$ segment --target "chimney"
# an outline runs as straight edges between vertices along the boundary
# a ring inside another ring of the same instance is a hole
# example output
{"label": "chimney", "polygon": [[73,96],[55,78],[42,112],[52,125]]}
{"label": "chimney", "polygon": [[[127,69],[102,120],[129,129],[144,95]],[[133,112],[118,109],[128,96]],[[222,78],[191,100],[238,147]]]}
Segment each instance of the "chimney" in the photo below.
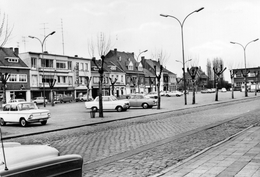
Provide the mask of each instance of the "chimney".
{"label": "chimney", "polygon": [[78,57],[78,55],[75,55],[75,57]]}
{"label": "chimney", "polygon": [[115,47],[114,52],[115,57],[117,54],[117,49]]}
{"label": "chimney", "polygon": [[17,55],[19,55],[19,48],[14,48],[14,53]]}

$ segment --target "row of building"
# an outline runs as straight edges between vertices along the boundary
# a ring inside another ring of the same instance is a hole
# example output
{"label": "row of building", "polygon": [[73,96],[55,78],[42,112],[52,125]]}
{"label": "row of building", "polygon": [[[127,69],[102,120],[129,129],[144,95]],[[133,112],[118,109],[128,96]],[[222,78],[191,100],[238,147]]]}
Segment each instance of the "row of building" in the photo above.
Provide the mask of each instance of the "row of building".
{"label": "row of building", "polygon": [[[22,98],[29,101],[34,98],[44,96],[50,101],[52,90],[56,96],[66,95],[76,97],[86,94],[89,89],[90,96],[94,98],[98,95],[99,89],[99,83],[100,73],[99,75],[100,62],[94,63],[92,59],[73,56],[50,54],[46,52],[42,53],[33,52],[19,53],[19,48],[6,48],[0,47],[0,97],[5,92],[5,101],[17,98]],[[103,95],[109,95],[113,93],[116,96],[125,95],[133,93],[147,93],[157,91],[156,83],[156,75],[158,75],[160,66],[159,62],[142,57],[139,63],[134,53],[126,52],[121,52],[115,49],[109,51],[105,57],[103,69],[104,69],[103,80]],[[258,89],[260,67],[254,67],[256,68],[238,69],[231,70],[231,81],[234,85],[235,90],[241,90],[244,84],[244,77],[243,73],[248,73],[247,78],[248,85],[251,85]],[[160,91],[170,91],[178,89],[183,89],[183,83],[181,78],[177,78],[176,74],[168,70],[164,67],[162,71],[160,83]],[[210,79],[199,67],[196,78],[197,90],[204,89],[207,85]],[[192,88],[191,78],[187,72],[185,72],[187,88]],[[7,79],[7,84],[3,83],[3,79]]]}
{"label": "row of building", "polygon": [[[88,89],[90,90],[90,95],[94,98],[98,95],[99,85],[99,65],[94,64],[92,59],[75,56],[69,56],[52,54],[46,53],[48,52],[40,53],[33,52],[19,53],[19,48],[0,48],[0,63],[1,87],[0,94],[2,94],[5,89],[5,100],[8,101],[12,99],[22,98],[28,100],[45,95],[46,99],[50,100],[51,96],[51,91],[54,91],[54,95],[64,95],[76,97],[86,94]],[[104,66],[103,94],[108,95],[112,94],[112,84],[114,95],[117,96],[135,93],[146,93],[156,91],[156,83],[155,66],[158,73],[160,66],[157,60],[156,61],[142,57],[140,62],[136,61],[135,53],[120,52],[116,49],[109,51],[105,57]],[[160,91],[170,91],[176,89],[176,74],[173,73],[165,68],[163,68],[160,86]],[[2,79],[7,79],[7,83],[3,84]],[[3,77],[8,76],[8,78]]]}

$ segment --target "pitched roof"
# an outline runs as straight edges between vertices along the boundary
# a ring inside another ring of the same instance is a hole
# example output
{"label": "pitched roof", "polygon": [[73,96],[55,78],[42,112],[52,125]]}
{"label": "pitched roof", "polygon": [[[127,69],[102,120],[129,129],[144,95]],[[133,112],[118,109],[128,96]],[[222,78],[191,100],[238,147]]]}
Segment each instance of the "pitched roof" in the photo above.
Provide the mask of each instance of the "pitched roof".
{"label": "pitched roof", "polygon": [[[0,47],[0,66],[17,67],[25,67],[23,68],[28,69],[28,66],[23,62],[18,55],[18,54],[15,53],[12,48],[6,48]],[[18,59],[18,62],[9,62],[8,59]]]}
{"label": "pitched roof", "polygon": [[[153,69],[155,65],[157,69],[157,71],[160,67],[160,66],[159,62],[151,59],[145,59],[148,64],[149,64]],[[170,71],[164,67],[163,66],[163,71],[162,72],[170,74],[176,74]]]}
{"label": "pitched roof", "polygon": [[[116,50],[110,50],[106,56],[105,59],[105,61],[110,61],[117,65],[120,68],[127,73],[137,73],[139,72],[141,75],[142,71],[138,71],[137,67],[137,61],[135,59],[134,53],[124,52],[120,52],[115,49]],[[127,66],[132,62],[133,64],[133,70],[128,70]]]}

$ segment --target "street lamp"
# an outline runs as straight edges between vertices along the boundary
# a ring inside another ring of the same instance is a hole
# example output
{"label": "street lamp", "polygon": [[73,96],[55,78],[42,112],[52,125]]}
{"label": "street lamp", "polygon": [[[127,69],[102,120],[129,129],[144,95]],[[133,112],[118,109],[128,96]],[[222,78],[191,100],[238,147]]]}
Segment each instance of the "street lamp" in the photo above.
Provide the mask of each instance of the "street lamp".
{"label": "street lamp", "polygon": [[[42,58],[43,60],[43,56],[44,50],[43,52],[44,43],[48,36],[49,37],[51,35],[52,35],[56,32],[54,31],[52,32],[45,37],[44,38],[42,42],[39,38],[32,36],[28,36],[29,38],[36,39],[40,42],[42,51]],[[45,82],[44,69],[46,62],[45,63],[43,67],[43,80],[42,78],[43,84],[43,95],[44,101],[43,99],[44,103],[43,102],[44,106],[45,107],[46,107],[45,98]]]}
{"label": "street lamp", "polygon": [[[138,75],[138,84],[137,82],[138,86],[138,93],[140,93],[140,88],[139,83],[140,85],[139,78],[139,69],[137,73]],[[138,54],[136,61],[137,60],[138,63],[138,59],[141,54],[147,52],[149,50],[145,50],[143,51]]]}
{"label": "street lamp", "polygon": [[185,105],[187,105],[186,89],[186,85],[185,72],[184,68],[185,68],[184,50],[184,46],[183,33],[183,29],[184,23],[187,18],[187,17],[196,12],[198,12],[204,9],[204,7],[201,8],[190,13],[184,18],[183,22],[182,22],[177,18],[171,15],[160,14],[160,16],[165,17],[170,17],[176,19],[179,23],[181,27],[181,31],[182,45],[182,51],[183,63],[182,61],[183,65],[183,72],[184,88],[184,97]]}
{"label": "street lamp", "polygon": [[249,96],[248,95],[247,90],[247,73],[248,75],[247,71],[246,67],[247,69],[246,64],[246,48],[250,43],[258,41],[259,39],[258,38],[249,42],[244,46],[241,44],[237,42],[232,42],[232,41],[229,43],[233,44],[237,44],[241,46],[243,48],[244,52],[244,60],[245,70],[245,74],[242,73],[244,77],[245,83],[245,97]]}

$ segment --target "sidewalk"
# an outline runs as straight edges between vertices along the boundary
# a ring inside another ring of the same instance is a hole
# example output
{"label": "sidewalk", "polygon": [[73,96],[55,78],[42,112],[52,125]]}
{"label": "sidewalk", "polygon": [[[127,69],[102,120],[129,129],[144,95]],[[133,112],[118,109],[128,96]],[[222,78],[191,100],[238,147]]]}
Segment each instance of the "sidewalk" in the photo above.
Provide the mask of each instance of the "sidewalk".
{"label": "sidewalk", "polygon": [[256,126],[248,129],[231,139],[214,147],[210,148],[204,152],[199,153],[163,171],[159,174],[152,176],[155,177],[218,177],[260,177],[260,127]]}

